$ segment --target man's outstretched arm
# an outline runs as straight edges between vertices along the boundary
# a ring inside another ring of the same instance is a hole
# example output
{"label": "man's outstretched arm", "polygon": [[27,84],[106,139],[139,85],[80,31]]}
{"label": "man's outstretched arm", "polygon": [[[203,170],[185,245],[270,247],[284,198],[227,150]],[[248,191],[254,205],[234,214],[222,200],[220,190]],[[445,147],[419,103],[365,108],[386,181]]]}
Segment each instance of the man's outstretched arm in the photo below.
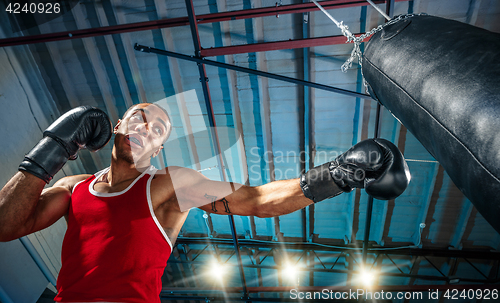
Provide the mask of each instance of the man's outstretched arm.
{"label": "man's outstretched arm", "polygon": [[406,188],[410,180],[409,171],[403,156],[394,144],[384,139],[371,139],[360,142],[334,160],[314,168],[296,179],[272,182],[261,186],[253,187],[231,184],[232,193],[227,194],[227,184],[206,179],[193,186],[192,192],[199,196],[203,195],[209,202],[200,208],[208,212],[218,214],[252,215],[260,217],[271,217],[291,213],[313,203],[327,199],[345,192],[349,192],[355,188],[364,188],[367,193],[378,199],[386,200],[393,199],[401,194]]}

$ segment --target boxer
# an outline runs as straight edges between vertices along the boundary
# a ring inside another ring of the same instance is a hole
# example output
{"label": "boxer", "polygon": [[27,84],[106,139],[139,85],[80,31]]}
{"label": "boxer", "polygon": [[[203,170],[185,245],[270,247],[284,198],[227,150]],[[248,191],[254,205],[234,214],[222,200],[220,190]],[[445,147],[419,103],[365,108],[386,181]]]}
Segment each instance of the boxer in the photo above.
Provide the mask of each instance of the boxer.
{"label": "boxer", "polygon": [[[57,283],[56,302],[160,302],[161,277],[178,234],[189,213],[180,211],[179,201],[183,199],[197,201],[199,208],[209,213],[265,217],[272,217],[287,214],[323,200],[357,188],[363,188],[377,199],[393,199],[404,191],[409,181],[408,167],[399,150],[387,140],[375,139],[362,141],[334,160],[312,169],[296,179],[277,181],[255,187],[209,180],[200,173],[187,168],[169,167],[159,171],[150,164],[151,158],[159,154],[172,129],[171,121],[166,111],[154,104],[139,104],[131,107],[113,129],[115,135],[110,167],[92,175],[86,174],[64,177],[48,189],[43,188],[68,159],[76,159],[79,148],[97,150],[106,144],[110,138],[111,124],[103,111],[89,107],[81,107],[71,110],[53,123],[44,133],[44,138],[25,156],[18,171],[0,192],[0,241],[9,241],[43,229],[65,216],[68,226],[63,242],[62,264]],[[227,188],[238,189],[227,193]]]}

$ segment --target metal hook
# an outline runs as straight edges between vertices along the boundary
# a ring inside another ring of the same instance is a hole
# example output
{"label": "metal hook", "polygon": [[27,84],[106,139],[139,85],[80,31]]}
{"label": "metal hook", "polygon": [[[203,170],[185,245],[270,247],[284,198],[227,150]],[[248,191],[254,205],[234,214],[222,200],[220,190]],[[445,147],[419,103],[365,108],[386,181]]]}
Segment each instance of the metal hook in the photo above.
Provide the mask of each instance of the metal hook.
{"label": "metal hook", "polygon": [[278,2],[280,3],[276,2],[276,18],[279,18],[279,14],[278,9],[279,6],[282,6],[282,0],[281,0]]}

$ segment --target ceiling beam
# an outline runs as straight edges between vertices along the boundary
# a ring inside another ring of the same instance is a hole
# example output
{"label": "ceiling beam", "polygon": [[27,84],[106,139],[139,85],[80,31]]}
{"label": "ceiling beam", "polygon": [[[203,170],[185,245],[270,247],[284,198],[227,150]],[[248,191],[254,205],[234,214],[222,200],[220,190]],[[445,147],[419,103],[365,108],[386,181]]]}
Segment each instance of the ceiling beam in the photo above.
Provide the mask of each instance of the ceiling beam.
{"label": "ceiling beam", "polygon": [[[332,36],[310,38],[306,38],[290,40],[267,42],[249,44],[207,48],[201,50],[201,57],[207,57],[242,53],[263,52],[277,50],[284,50],[302,48],[321,46],[332,45],[345,44],[347,40],[346,36],[340,35]],[[355,34],[355,36],[359,36],[362,34]]]}
{"label": "ceiling beam", "polygon": [[[0,47],[57,41],[116,34],[131,32],[189,25],[189,17],[178,17],[151,21],[132,23],[128,23],[124,22],[123,18],[117,20],[118,25],[80,30],[60,32],[0,39]],[[246,19],[295,13],[300,13],[320,10],[312,3],[302,3],[298,4],[266,7],[243,10],[201,15],[196,17],[197,23],[202,24],[226,21]],[[329,0],[320,2],[325,9],[332,9],[370,5],[365,0]],[[111,0],[116,13],[117,7],[123,7],[122,0]],[[383,3],[383,0],[375,0],[374,3]],[[409,0],[396,0],[400,2]]]}

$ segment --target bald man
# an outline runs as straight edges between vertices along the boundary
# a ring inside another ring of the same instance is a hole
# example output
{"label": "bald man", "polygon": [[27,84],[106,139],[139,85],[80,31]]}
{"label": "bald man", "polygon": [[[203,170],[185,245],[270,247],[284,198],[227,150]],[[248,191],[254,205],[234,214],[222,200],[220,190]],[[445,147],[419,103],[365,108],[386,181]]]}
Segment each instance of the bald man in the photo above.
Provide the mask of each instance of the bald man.
{"label": "bald man", "polygon": [[[247,216],[272,217],[287,214],[357,187],[380,199],[391,199],[403,192],[409,181],[408,168],[401,154],[393,144],[383,139],[362,141],[334,160],[317,167],[296,179],[277,181],[255,187],[209,180],[197,171],[180,167],[168,167],[159,171],[151,165],[151,159],[159,154],[172,129],[172,124],[167,112],[158,105],[146,103],[131,106],[113,129],[105,113],[93,107],[79,107],[63,115],[44,132],[44,138],[26,155],[17,172],[0,192],[0,241],[10,241],[45,228],[64,216],[68,224],[62,247],[62,265],[57,282],[56,302],[160,302],[161,277],[179,232],[189,212],[180,210],[179,201],[188,201],[209,213]],[[43,188],[68,159],[76,159],[79,148],[98,150],[109,141],[112,131],[115,135],[110,167],[94,174],[86,174],[64,177],[49,188]]]}

